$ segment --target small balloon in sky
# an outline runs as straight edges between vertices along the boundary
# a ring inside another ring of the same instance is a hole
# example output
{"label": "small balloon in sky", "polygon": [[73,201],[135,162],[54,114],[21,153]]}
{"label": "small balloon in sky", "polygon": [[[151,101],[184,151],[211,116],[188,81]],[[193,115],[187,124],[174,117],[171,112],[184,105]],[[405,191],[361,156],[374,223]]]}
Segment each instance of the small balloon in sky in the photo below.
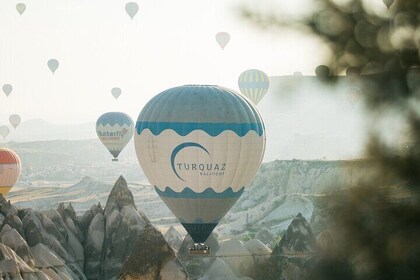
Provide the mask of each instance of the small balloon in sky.
{"label": "small balloon in sky", "polygon": [[49,60],[48,60],[47,64],[49,69],[50,69],[53,74],[54,74],[57,69],[59,66],[59,61],[56,59],[51,59]]}
{"label": "small balloon in sky", "polygon": [[216,40],[219,45],[221,47],[222,51],[229,42],[230,40],[230,36],[229,33],[225,32],[220,32],[216,34]]}
{"label": "small balloon in sky", "polygon": [[4,84],[2,88],[2,89],[6,96],[9,96],[13,89],[13,86],[9,84]]}
{"label": "small balloon in sky", "polygon": [[294,76],[303,76],[302,72],[296,71],[298,72],[294,72],[293,75]]}
{"label": "small balloon in sky", "polygon": [[19,125],[21,122],[21,118],[20,116],[16,114],[12,114],[11,116],[10,114],[9,120],[10,124],[16,129]]}
{"label": "small balloon in sky", "polygon": [[394,0],[383,0],[383,3],[388,7],[386,8],[390,8],[390,7],[394,2]]}
{"label": "small balloon in sky", "polygon": [[21,16],[25,11],[26,9],[26,5],[23,3],[19,3],[16,5],[16,9]]}
{"label": "small balloon in sky", "polygon": [[122,91],[120,88],[116,87],[115,87],[111,89],[111,94],[115,97],[113,98],[118,99],[119,96],[121,95]]}
{"label": "small balloon in sky", "polygon": [[9,128],[6,126],[0,126],[0,134],[3,138],[5,140],[9,134],[10,132]]}
{"label": "small balloon in sky", "polygon": [[131,18],[132,20],[134,17],[137,13],[139,9],[139,7],[137,3],[135,2],[129,2],[125,5],[125,9],[127,13]]}

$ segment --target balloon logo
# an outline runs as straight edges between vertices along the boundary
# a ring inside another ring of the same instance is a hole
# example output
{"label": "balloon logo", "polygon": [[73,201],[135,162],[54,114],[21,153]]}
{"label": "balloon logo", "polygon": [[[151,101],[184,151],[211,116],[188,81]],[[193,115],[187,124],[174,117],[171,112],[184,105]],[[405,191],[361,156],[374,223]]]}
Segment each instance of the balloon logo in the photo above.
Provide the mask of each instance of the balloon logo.
{"label": "balloon logo", "polygon": [[229,33],[225,32],[220,32],[216,34],[216,42],[218,43],[222,50],[224,49],[229,42],[230,41],[230,37]]}
{"label": "balloon logo", "polygon": [[16,5],[16,9],[21,16],[25,11],[26,9],[26,5],[23,3],[19,3]]}
{"label": "balloon logo", "polygon": [[7,97],[9,96],[13,89],[13,86],[9,84],[4,84],[2,88],[3,91]]}
{"label": "balloon logo", "polygon": [[229,89],[217,86],[186,85],[169,89],[152,98],[141,112],[136,123],[135,146],[138,159],[144,173],[161,198],[178,219],[196,243],[203,243],[220,221],[242,194],[257,172],[263,157],[265,146],[265,128],[259,113],[254,105],[239,94]]}
{"label": "balloon logo", "polygon": [[50,59],[49,61],[48,59],[47,65],[51,72],[54,74],[57,69],[58,69],[59,65],[59,61],[56,59]]}
{"label": "balloon logo", "polygon": [[5,148],[0,148],[0,192],[3,196],[9,192],[16,182],[20,174],[21,166],[20,160],[18,155],[13,151],[9,149]]}
{"label": "balloon logo", "polygon": [[269,86],[269,77],[263,71],[255,69],[251,69],[245,71],[239,76],[238,83],[239,88],[242,94],[250,99],[253,103],[257,105],[261,100],[264,96],[268,90]]}
{"label": "balloon logo", "polygon": [[139,9],[139,7],[137,3],[135,2],[129,2],[125,5],[125,9],[127,13],[130,17],[132,19],[134,18],[137,13]]}
{"label": "balloon logo", "polygon": [[0,126],[0,134],[3,138],[5,141],[10,132],[9,128],[6,126]]}
{"label": "balloon logo", "polygon": [[9,119],[10,124],[16,129],[19,125],[21,122],[21,117],[19,115],[15,114],[14,114],[10,116]]}
{"label": "balloon logo", "polygon": [[111,93],[115,99],[119,99],[117,98],[121,95],[122,91],[120,88],[116,87],[111,89]]}
{"label": "balloon logo", "polygon": [[129,142],[133,135],[134,125],[131,117],[124,113],[120,112],[109,112],[104,114],[99,117],[96,123],[96,129],[97,135],[100,140],[112,155],[114,157],[113,161],[118,161],[118,157],[120,153]]}

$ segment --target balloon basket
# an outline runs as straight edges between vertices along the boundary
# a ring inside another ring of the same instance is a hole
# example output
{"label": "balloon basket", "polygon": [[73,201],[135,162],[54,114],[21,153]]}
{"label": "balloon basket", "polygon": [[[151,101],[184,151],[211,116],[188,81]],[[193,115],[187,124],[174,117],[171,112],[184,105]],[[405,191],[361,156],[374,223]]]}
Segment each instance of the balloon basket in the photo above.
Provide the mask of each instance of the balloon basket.
{"label": "balloon basket", "polygon": [[210,247],[202,243],[197,243],[192,246],[194,247],[189,248],[189,251],[190,255],[209,255],[211,252]]}
{"label": "balloon basket", "polygon": [[116,158],[112,159],[113,162],[117,162],[118,160],[119,159]]}

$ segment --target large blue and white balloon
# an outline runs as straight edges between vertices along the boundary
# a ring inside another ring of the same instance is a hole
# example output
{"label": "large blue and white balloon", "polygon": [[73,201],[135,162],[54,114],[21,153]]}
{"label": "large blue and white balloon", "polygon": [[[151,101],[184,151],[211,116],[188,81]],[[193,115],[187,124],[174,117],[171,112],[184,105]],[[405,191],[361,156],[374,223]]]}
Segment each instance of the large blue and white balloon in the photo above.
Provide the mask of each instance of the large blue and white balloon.
{"label": "large blue and white balloon", "polygon": [[128,143],[133,136],[134,126],[133,122],[130,116],[124,113],[120,112],[109,112],[104,114],[99,117],[96,123],[96,128],[97,136],[113,156],[114,157],[113,161],[118,161],[118,157],[121,152]]}
{"label": "large blue and white balloon", "polygon": [[269,78],[267,74],[260,70],[254,69],[250,69],[243,72],[240,76],[238,80],[238,85],[240,90],[242,94],[252,100],[254,104],[258,104],[264,96],[268,90],[269,86]]}
{"label": "large blue and white balloon", "polygon": [[229,89],[217,86],[186,85],[169,89],[157,95],[143,108],[136,123],[135,146],[139,162],[145,174],[159,195],[185,228],[196,243],[203,243],[222,218],[239,198],[254,177],[261,163],[265,148],[265,131],[263,122],[255,106],[240,95]]}

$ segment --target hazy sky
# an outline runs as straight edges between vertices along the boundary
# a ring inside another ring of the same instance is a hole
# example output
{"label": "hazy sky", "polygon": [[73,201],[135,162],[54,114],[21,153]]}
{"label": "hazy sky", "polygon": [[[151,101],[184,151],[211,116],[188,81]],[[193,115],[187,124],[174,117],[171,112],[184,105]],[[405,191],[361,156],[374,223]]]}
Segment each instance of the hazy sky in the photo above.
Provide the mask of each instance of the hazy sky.
{"label": "hazy sky", "polygon": [[[150,98],[167,88],[187,84],[216,84],[238,90],[237,80],[242,71],[251,68],[261,69],[271,76],[290,75],[297,71],[313,76],[315,67],[321,63],[328,50],[317,40],[306,35],[286,30],[262,30],[240,16],[240,9],[246,5],[257,11],[267,12],[271,10],[296,15],[313,2],[309,0],[290,1],[244,0],[159,0],[137,1],[140,9],[132,21],[125,11],[126,1],[84,0],[61,0],[23,1],[27,7],[23,15],[19,15],[15,7],[18,1],[0,0],[0,86],[9,82],[15,88],[8,98],[0,91],[0,125],[8,124],[8,116],[14,113],[21,114],[23,121],[40,118],[52,123],[63,124],[94,123],[101,114],[108,111],[123,111],[130,114],[135,121],[141,110]],[[267,123],[267,159],[284,158],[347,158],[359,157],[361,148],[359,121],[353,109],[339,101],[335,103],[316,88],[305,88],[299,97],[280,99],[273,95],[288,95],[271,89],[258,106]],[[222,31],[230,32],[231,39],[225,50],[221,50],[215,40],[216,33]],[[47,61],[54,57],[61,63],[54,75],[47,67]],[[120,87],[123,93],[116,102],[110,92],[113,87]],[[354,140],[349,136],[357,133],[359,140]]]}
{"label": "hazy sky", "polygon": [[[41,118],[56,123],[94,122],[99,115],[106,111],[119,110],[127,112],[135,119],[146,102],[154,95],[170,87],[186,84],[216,84],[226,86],[237,90],[237,79],[241,72],[249,68],[260,68],[270,76],[291,74],[296,71],[313,75],[315,67],[322,61],[322,52],[313,53],[320,49],[315,40],[290,32],[264,32],[239,16],[239,10],[244,4],[261,9],[267,8],[270,1],[182,0],[159,0],[137,1],[141,9],[132,21],[125,11],[126,1],[82,0],[57,0],[25,1],[27,9],[21,17],[14,7],[18,1],[0,1],[0,84],[10,83],[15,87],[8,99],[2,92],[0,98],[1,123],[7,123],[7,116],[12,113],[19,113],[23,119]],[[231,40],[225,50],[221,51],[215,40],[215,34],[220,31],[230,32]],[[53,76],[46,65],[49,58],[57,58],[61,65]],[[120,87],[124,93],[116,102],[110,93],[111,87]],[[285,11],[295,11],[298,4],[283,3],[280,8]]]}

